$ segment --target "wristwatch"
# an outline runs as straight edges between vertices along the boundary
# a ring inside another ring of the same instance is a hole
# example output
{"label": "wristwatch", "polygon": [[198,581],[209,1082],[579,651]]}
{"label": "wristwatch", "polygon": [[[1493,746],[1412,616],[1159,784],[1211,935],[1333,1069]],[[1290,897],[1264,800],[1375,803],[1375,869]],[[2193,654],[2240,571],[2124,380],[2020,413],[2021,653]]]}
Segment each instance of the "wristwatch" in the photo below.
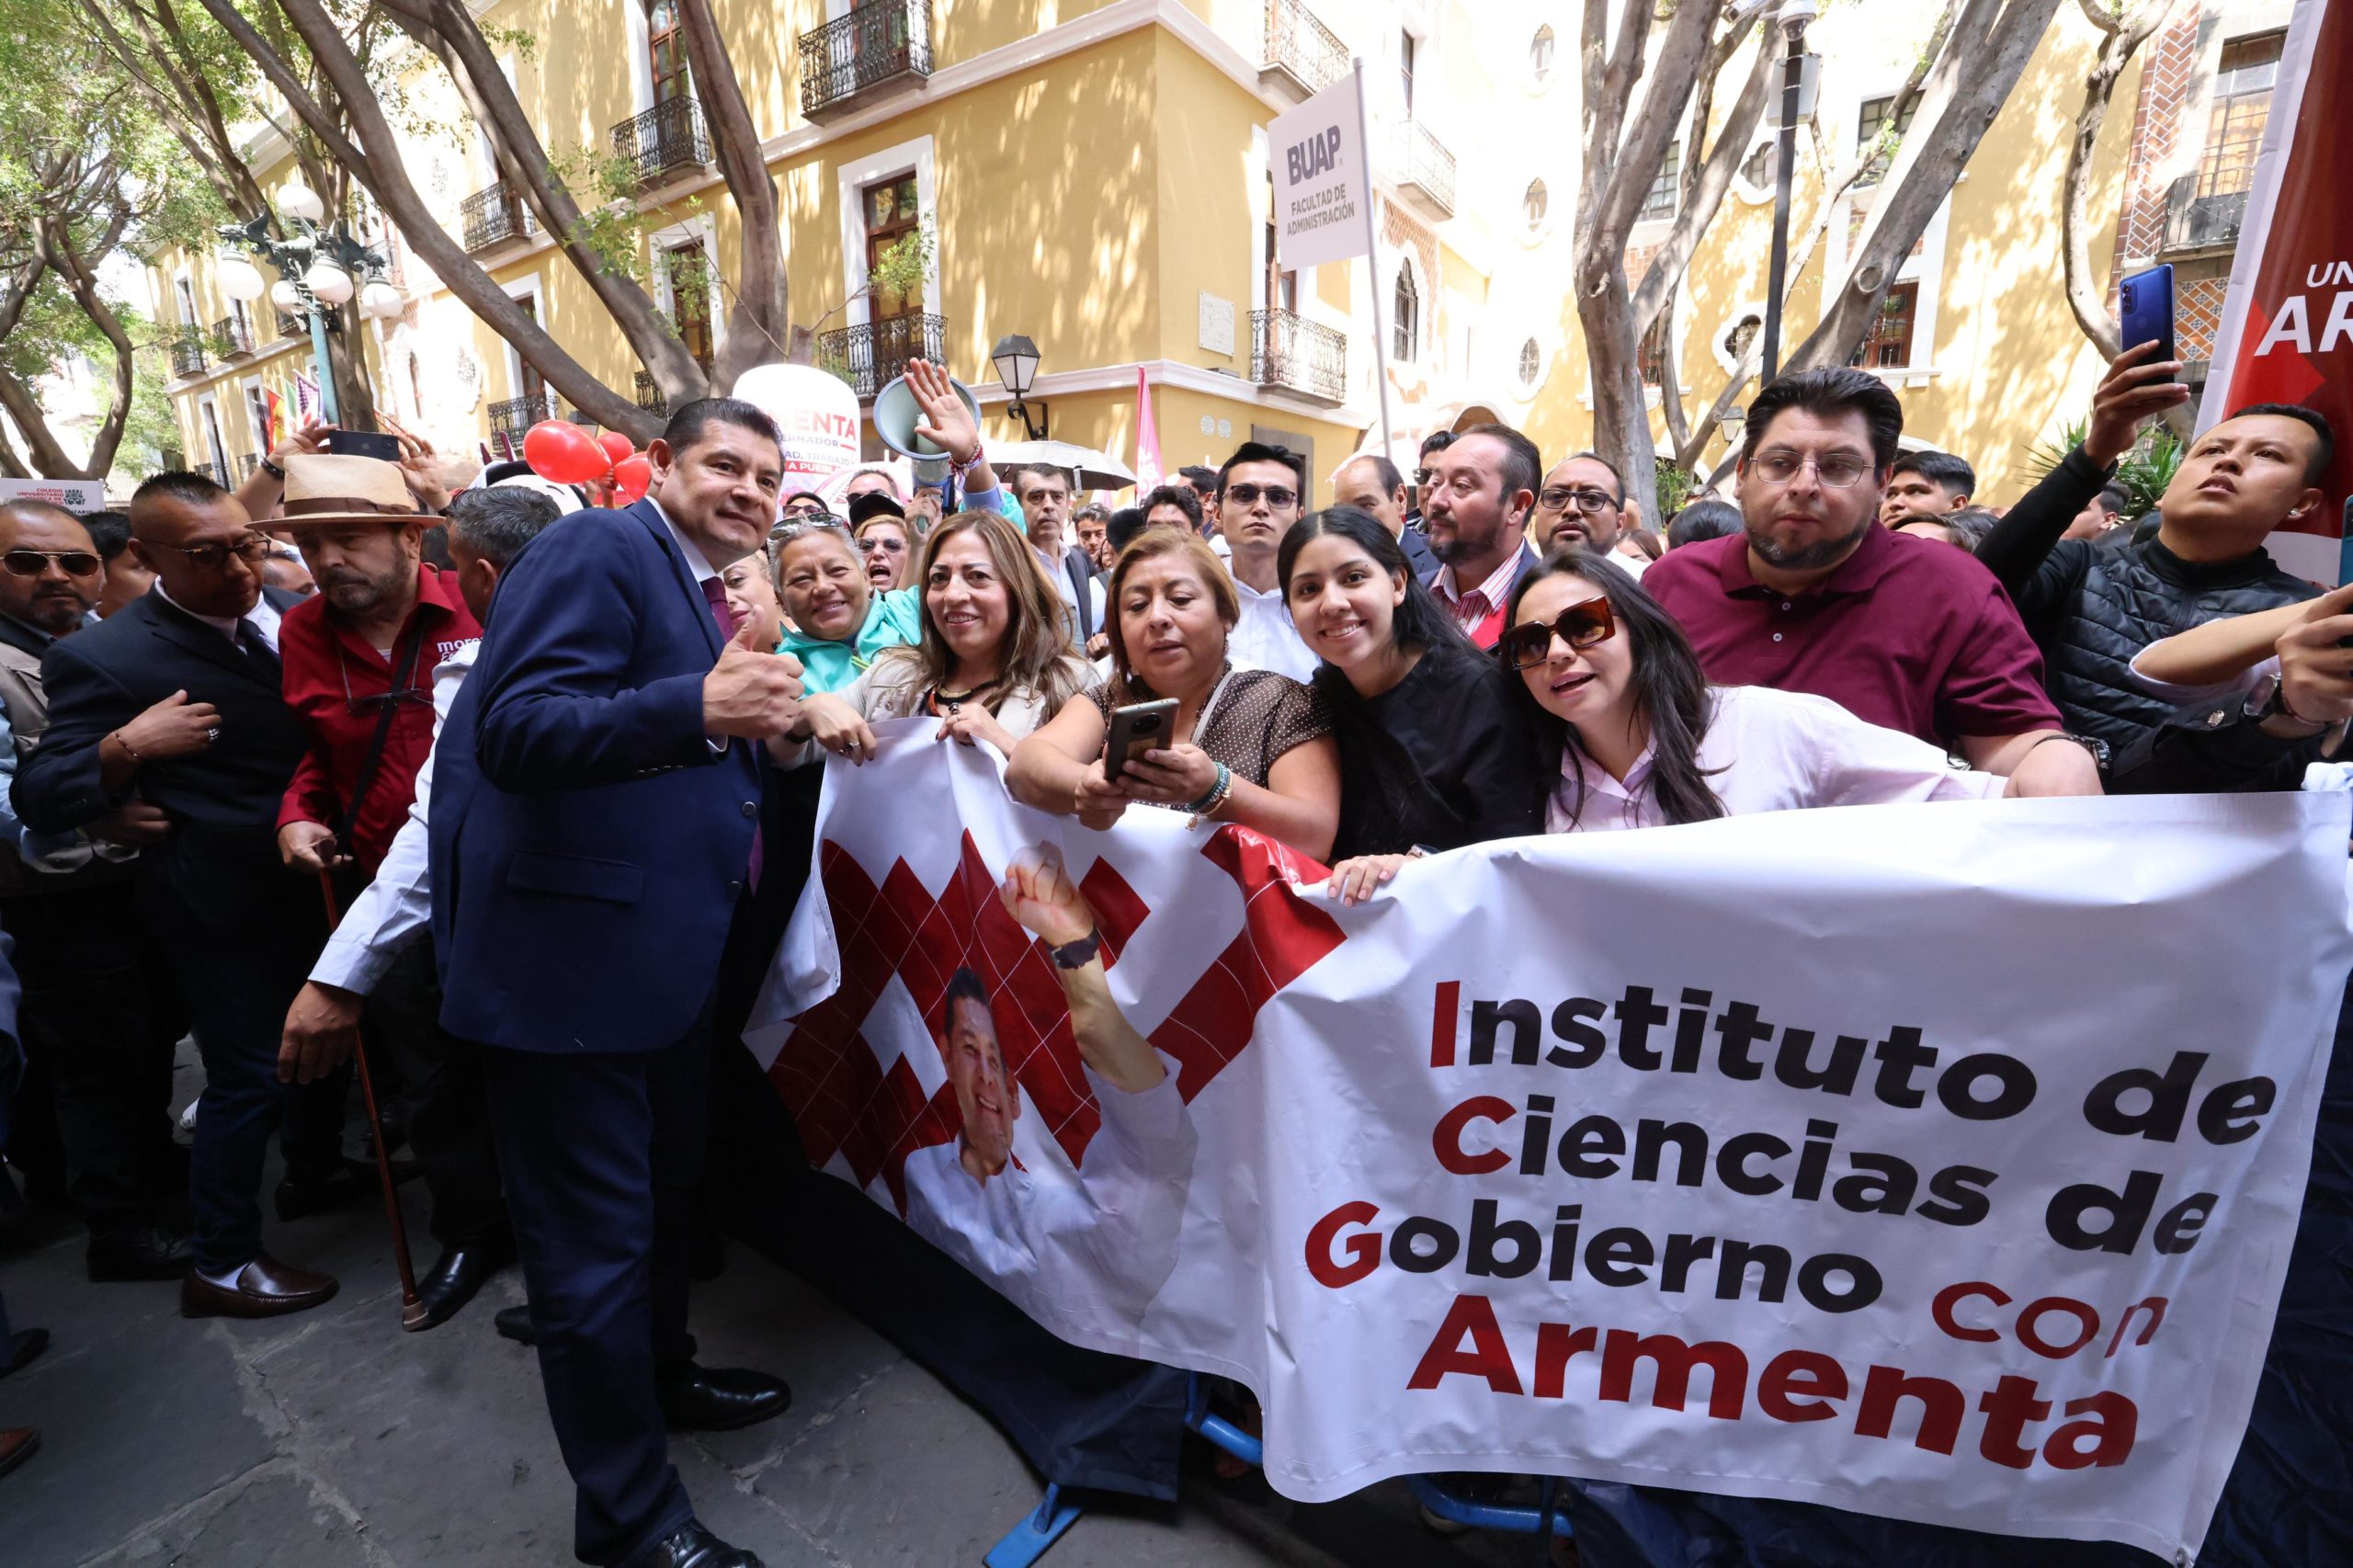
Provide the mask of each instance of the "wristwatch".
{"label": "wristwatch", "polygon": [[2325,723],[2310,720],[2295,712],[2287,702],[2284,690],[2284,682],[2278,674],[2265,676],[2251,690],[2243,710],[2244,715],[2249,722],[2259,724],[2272,718],[2284,718],[2292,723],[2309,726],[2317,731],[2327,728]]}
{"label": "wristwatch", "polygon": [[1101,945],[1100,928],[1093,928],[1085,937],[1070,943],[1050,949],[1050,955],[1058,968],[1072,971],[1081,969],[1095,959]]}

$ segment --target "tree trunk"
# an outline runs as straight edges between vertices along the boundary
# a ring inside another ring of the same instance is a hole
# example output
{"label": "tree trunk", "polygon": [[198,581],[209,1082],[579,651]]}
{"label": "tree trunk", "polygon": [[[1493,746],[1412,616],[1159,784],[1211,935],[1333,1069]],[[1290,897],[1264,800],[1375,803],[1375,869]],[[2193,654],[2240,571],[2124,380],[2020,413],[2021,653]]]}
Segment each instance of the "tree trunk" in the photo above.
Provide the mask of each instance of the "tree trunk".
{"label": "tree trunk", "polygon": [[[1759,43],[1756,58],[1722,131],[1704,161],[1686,160],[1692,176],[1686,182],[1684,199],[1671,230],[1648,266],[1632,299],[1637,335],[1646,332],[1687,269],[1699,236],[1715,219],[1733,176],[1744,159],[1775,85],[1774,67],[1779,58],[1769,29]],[[1710,106],[1704,99],[1694,108],[1693,123],[1702,125]]]}
{"label": "tree trunk", "polygon": [[200,0],[204,6],[250,57],[334,158],[358,175],[419,256],[461,302],[519,350],[565,399],[599,424],[642,441],[659,434],[660,421],[601,383],[560,346],[495,283],[434,220],[396,154],[371,161],[360,146],[397,149],[398,142],[359,67],[318,0],[277,0],[342,97],[358,144],[342,132],[231,0]]}
{"label": "tree trunk", "polygon": [[[691,72],[709,125],[720,172],[737,206],[739,219],[735,296],[729,311],[727,342],[717,361],[713,391],[724,392],[745,369],[787,358],[790,330],[788,278],[776,188],[762,152],[761,142],[708,0],[680,0],[679,17]],[[707,263],[716,270],[719,258],[712,255]]]}

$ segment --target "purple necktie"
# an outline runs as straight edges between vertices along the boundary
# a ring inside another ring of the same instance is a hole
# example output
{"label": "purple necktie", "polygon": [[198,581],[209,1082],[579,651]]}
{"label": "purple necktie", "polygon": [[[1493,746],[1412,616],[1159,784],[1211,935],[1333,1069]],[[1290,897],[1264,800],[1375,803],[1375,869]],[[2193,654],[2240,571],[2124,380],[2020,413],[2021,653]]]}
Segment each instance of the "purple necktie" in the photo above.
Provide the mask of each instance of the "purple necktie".
{"label": "purple necktie", "polygon": [[[719,577],[702,579],[700,585],[723,642],[733,640],[739,623],[728,608],[724,586]],[[763,865],[762,831],[756,819],[755,834],[747,867],[747,886],[756,893]]]}

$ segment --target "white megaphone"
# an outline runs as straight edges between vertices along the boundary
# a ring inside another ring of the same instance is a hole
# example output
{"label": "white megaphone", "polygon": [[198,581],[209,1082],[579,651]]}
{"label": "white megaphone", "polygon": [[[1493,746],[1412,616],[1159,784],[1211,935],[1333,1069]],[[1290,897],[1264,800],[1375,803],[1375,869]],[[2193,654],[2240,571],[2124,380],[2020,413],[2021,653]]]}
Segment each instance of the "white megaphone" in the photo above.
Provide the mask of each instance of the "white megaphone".
{"label": "white megaphone", "polygon": [[[912,460],[915,480],[918,484],[936,487],[944,484],[949,475],[949,461],[943,449],[915,432],[924,415],[904,375],[884,385],[875,396],[871,415],[879,439],[888,449]],[[980,411],[976,397],[967,386],[951,379],[949,384],[971,414],[976,430],[980,424]]]}

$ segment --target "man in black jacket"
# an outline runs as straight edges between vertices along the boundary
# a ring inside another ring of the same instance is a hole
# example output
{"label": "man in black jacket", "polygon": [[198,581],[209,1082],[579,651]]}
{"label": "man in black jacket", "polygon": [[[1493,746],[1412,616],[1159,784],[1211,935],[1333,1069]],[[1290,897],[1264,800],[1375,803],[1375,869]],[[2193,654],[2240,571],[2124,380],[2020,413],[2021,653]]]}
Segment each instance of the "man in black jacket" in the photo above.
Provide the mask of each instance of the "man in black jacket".
{"label": "man in black jacket", "polygon": [[346,1199],[359,1189],[339,1158],[340,1104],[347,1077],[287,1088],[276,1074],[281,1022],[326,934],[316,886],[286,871],[275,845],[278,805],[309,737],[283,698],[275,629],[291,597],[263,589],[259,574],[270,548],[234,497],[200,475],[166,472],[142,484],[132,500],[133,549],[156,574],[155,588],[101,623],[50,647],[40,672],[50,702],[49,727],[20,767],[12,796],[19,815],[35,832],[68,832],[108,815],[136,794],[165,813],[169,832],[138,857],[138,915],[168,954],[182,986],[207,1070],[190,1175],[196,1261],[182,1281],[183,1314],[261,1317],[318,1306],[335,1292],[334,1278],[275,1263],[262,1249],[258,1194],[269,1136],[284,1119],[288,1174],[277,1196],[281,1219]]}
{"label": "man in black jacket", "polygon": [[2179,364],[2153,360],[2154,345],[2140,345],[2119,355],[2099,387],[2085,441],[2015,506],[1979,548],[1976,558],[2000,579],[2044,653],[2047,688],[2072,732],[2094,736],[2120,752],[2166,719],[2176,706],[2133,676],[2130,663],[2146,645],[2205,621],[2309,598],[2319,590],[2279,567],[2262,546],[2273,529],[2306,519],[2324,503],[2317,482],[2330,463],[2335,436],[2324,417],[2309,408],[2261,403],[2240,410],[2192,441],[2161,502],[2162,523],[2153,539],[2113,551],[2062,535],[2109,477],[2144,416],[2186,401],[2188,389],[2172,381]]}

